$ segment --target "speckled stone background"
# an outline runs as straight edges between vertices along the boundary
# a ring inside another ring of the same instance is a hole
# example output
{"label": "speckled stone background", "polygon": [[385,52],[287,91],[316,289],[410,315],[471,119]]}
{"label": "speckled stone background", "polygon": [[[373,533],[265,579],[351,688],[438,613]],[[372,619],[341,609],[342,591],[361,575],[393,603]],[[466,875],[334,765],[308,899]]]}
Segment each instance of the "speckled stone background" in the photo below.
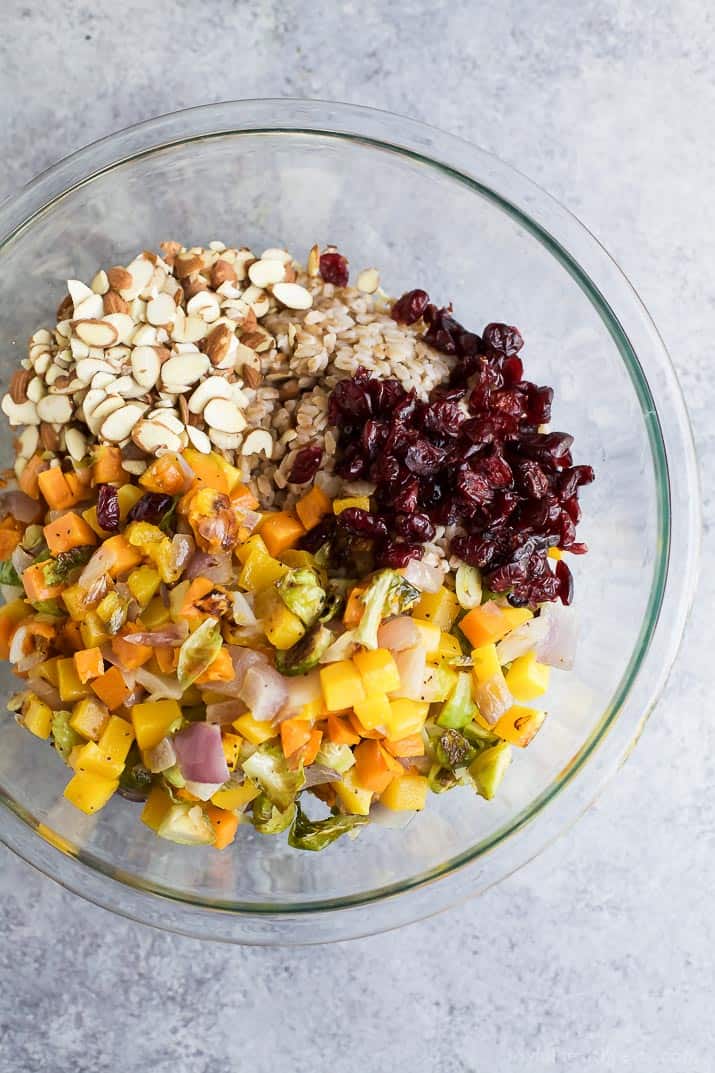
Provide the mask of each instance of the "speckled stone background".
{"label": "speckled stone background", "polygon": [[162,2],[57,0],[26,4],[5,0],[0,45],[0,192],[3,196],[66,153],[131,122],[195,103],[251,96],[325,96],[410,114],[476,141],[526,172],[574,210],[613,253],[640,292],[672,351],[689,404],[703,468],[706,529],[705,558],[697,605],[677,668],[636,752],[596,808],[540,858],[479,901],[387,936],[302,951],[223,948],[147,930],[82,903],[4,852],[0,883],[0,1071],[16,1073],[116,1070],[275,1072],[413,1070],[417,1073],[562,1073],[709,1073],[715,1066],[715,1019],[712,1014],[715,864],[715,772],[711,690],[715,561],[712,547],[715,390],[710,372],[715,254],[715,83],[712,62],[715,16],[704,0],[458,0],[442,5],[413,0],[389,7],[371,0],[314,4],[218,0]]}

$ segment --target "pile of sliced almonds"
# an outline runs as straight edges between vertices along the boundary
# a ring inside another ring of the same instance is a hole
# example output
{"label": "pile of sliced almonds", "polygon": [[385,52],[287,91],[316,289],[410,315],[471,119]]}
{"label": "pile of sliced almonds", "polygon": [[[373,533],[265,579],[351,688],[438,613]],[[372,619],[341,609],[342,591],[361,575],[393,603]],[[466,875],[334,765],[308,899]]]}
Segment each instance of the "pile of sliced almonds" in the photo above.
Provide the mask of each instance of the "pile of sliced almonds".
{"label": "pile of sliced almonds", "polygon": [[[162,256],[145,251],[127,265],[99,271],[89,286],[75,279],[67,282],[68,293],[58,309],[55,329],[39,329],[30,340],[28,357],[20,365],[0,406],[12,426],[26,426],[19,442],[18,471],[37,449],[66,453],[79,462],[93,443],[111,443],[126,449],[128,472],[141,473],[147,464],[142,458],[191,446],[206,454],[214,448],[229,455],[272,457],[272,434],[264,429],[247,429],[245,411],[261,382],[261,356],[275,347],[276,342],[259,321],[282,307],[299,312],[311,309],[317,274],[318,248],[311,250],[306,286],[296,281],[300,268],[285,249],[268,249],[258,258],[250,249],[229,248],[216,241],[205,247],[185,248],[175,242],[162,243]],[[380,284],[375,269],[367,269],[358,277],[358,288],[372,294]]]}

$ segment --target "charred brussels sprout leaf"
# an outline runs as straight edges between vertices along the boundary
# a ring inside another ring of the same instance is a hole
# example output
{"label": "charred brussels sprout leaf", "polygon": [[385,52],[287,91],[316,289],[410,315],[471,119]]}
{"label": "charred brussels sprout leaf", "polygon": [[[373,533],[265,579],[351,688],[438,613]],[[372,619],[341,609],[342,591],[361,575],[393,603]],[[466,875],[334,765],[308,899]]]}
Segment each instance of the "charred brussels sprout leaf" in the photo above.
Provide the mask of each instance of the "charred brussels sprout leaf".
{"label": "charred brussels sprout leaf", "polygon": [[299,641],[288,650],[276,652],[276,666],[279,672],[287,676],[296,676],[301,675],[316,667],[322,655],[335,639],[334,634],[319,622],[312,626]]}
{"label": "charred brussels sprout leaf", "polygon": [[299,618],[303,624],[309,627],[315,623],[321,613],[325,602],[326,592],[320,584],[317,572],[307,567],[291,570],[276,582],[276,588],[283,602],[289,610]]}
{"label": "charred brussels sprout leaf", "polygon": [[319,851],[325,848],[348,831],[364,825],[368,822],[368,817],[356,815],[334,815],[318,821],[311,821],[304,814],[299,805],[297,805],[296,814],[288,839],[288,844],[294,848],[312,851]]}
{"label": "charred brussels sprout leaf", "polygon": [[441,765],[452,770],[468,766],[476,756],[476,751],[464,735],[453,729],[449,729],[440,735],[436,748],[436,757]]}
{"label": "charred brussels sprout leaf", "polygon": [[287,829],[293,821],[296,813],[296,803],[292,802],[282,811],[274,805],[268,795],[264,793],[255,798],[252,804],[252,821],[256,830],[263,834],[277,834]]}

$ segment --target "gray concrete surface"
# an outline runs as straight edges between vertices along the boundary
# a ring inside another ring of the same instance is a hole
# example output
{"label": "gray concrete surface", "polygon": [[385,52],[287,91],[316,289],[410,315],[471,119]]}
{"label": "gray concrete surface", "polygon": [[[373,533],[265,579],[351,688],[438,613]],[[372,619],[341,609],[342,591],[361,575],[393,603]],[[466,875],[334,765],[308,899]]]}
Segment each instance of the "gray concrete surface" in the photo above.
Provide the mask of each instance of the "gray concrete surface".
{"label": "gray concrete surface", "polygon": [[566,1073],[706,1073],[714,1068],[715,1032],[711,1006],[715,870],[715,777],[712,722],[713,488],[715,390],[709,367],[713,333],[715,242],[715,80],[712,73],[715,15],[701,0],[455,1],[443,7],[415,0],[389,7],[371,0],[318,4],[173,1],[5,3],[0,49],[0,194],[4,195],[64,154],[123,125],[185,105],[250,96],[324,96],[411,114],[480,143],[530,175],[573,209],[615,255],[643,297],[671,349],[689,402],[704,473],[706,551],[697,604],[677,670],[634,756],[595,809],[537,860],[477,902],[396,933],[343,945],[292,952],[221,948],[144,929],[82,903],[4,852],[0,877],[0,1070],[16,1073],[134,1069],[209,1071],[413,1070],[417,1073]]}

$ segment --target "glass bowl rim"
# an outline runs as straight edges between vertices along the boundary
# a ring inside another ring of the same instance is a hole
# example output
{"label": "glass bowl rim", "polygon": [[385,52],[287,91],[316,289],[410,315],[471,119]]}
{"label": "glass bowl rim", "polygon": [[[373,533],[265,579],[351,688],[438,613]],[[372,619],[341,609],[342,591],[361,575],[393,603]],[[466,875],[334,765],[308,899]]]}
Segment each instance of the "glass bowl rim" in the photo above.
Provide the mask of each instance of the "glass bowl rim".
{"label": "glass bowl rim", "polygon": [[[405,156],[467,186],[519,221],[566,269],[599,314],[623,359],[642,408],[656,477],[660,539],[647,610],[638,639],[618,687],[598,725],[557,779],[488,840],[428,871],[366,893],[339,898],[281,904],[210,901],[181,894],[137,878],[67,844],[0,790],[7,826],[0,839],[26,861],[86,899],[134,919],[192,935],[241,942],[274,943],[284,924],[321,922],[317,939],[301,924],[296,940],[282,934],[277,941],[309,942],[372,933],[422,917],[493,885],[532,858],[585,810],[634,745],[672,667],[694,591],[700,535],[698,478],[687,412],[665,347],[635,290],[594,236],[566,209],[525,176],[482,149],[436,128],[387,112],[334,102],[281,99],[225,102],[170,113],[121,130],[83,148],[44,171],[0,207],[0,251],[45,212],[53,210],[63,197],[108,171],[130,165],[143,156],[214,137],[284,133],[343,139]],[[558,797],[563,797],[598,751],[601,755],[600,776],[588,793],[573,794],[568,813],[535,840],[533,824]],[[531,826],[528,844],[492,876],[467,878],[485,856]],[[655,392],[639,361],[642,341],[657,369],[659,391]],[[624,708],[640,677],[642,697],[625,730]],[[630,324],[623,324],[623,306],[617,314],[604,289],[604,282],[618,290],[618,305],[627,301]],[[669,460],[677,457],[686,477],[674,487],[668,480]],[[643,689],[644,664],[648,656],[657,670],[650,688]],[[667,601],[675,626],[666,637],[662,612]],[[571,251],[575,245],[596,263],[587,270]],[[673,551],[683,568],[676,579],[668,568]],[[656,404],[656,394],[663,396],[673,411]],[[126,896],[135,899],[131,911],[121,904]],[[682,509],[677,515],[671,505],[675,494]],[[406,909],[406,895],[413,895],[412,909]],[[656,639],[659,659],[653,660]]]}

